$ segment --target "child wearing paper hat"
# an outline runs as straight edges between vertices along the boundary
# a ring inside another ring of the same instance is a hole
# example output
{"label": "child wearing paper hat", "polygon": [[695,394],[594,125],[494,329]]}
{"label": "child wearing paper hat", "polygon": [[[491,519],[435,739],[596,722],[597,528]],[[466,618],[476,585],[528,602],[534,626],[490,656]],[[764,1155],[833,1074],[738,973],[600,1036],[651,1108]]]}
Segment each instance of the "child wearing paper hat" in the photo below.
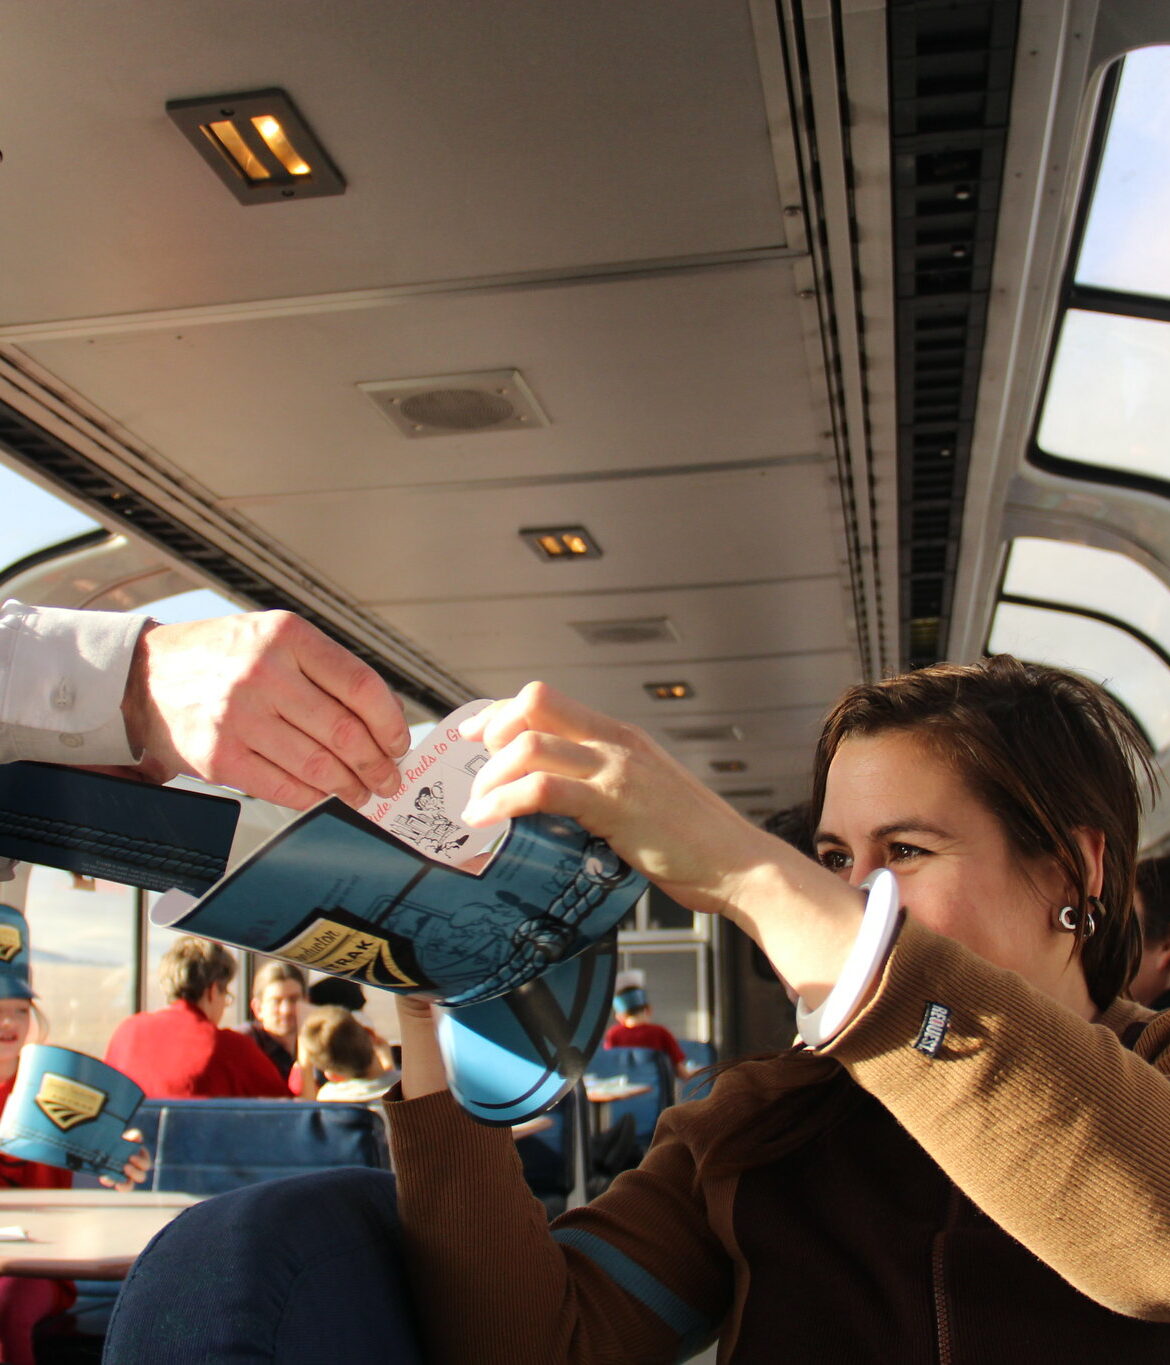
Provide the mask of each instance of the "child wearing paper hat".
{"label": "child wearing paper hat", "polygon": [[[35,1016],[42,1036],[47,1033],[47,1023],[36,1005],[31,982],[28,925],[22,913],[10,905],[0,904],[0,1114],[11,1095],[20,1055]],[[35,1365],[32,1332],[39,1320],[65,1310],[77,1296],[72,1282],[62,1280],[0,1276],[0,1358],[9,1365]],[[16,1159],[0,1152],[0,1188],[69,1188],[73,1175],[63,1168]],[[127,1185],[142,1182],[149,1167],[149,1155],[142,1149],[126,1166]]]}
{"label": "child wearing paper hat", "polygon": [[685,1079],[689,1074],[685,1056],[676,1038],[670,1030],[651,1021],[652,1011],[646,990],[644,973],[639,970],[630,970],[617,974],[613,1007],[616,1023],[609,1028],[604,1039],[604,1048],[633,1047],[648,1048],[666,1053],[670,1059],[676,1075]]}

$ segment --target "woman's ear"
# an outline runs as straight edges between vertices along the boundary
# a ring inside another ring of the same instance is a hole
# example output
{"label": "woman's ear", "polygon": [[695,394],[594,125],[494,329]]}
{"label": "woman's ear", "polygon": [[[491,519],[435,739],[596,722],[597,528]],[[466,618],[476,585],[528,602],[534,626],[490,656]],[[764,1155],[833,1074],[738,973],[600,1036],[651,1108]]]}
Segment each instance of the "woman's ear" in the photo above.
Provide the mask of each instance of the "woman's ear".
{"label": "woman's ear", "polygon": [[1085,880],[1087,895],[1100,897],[1104,878],[1104,860],[1106,841],[1104,831],[1087,827],[1078,827],[1072,833],[1080,849],[1085,869]]}

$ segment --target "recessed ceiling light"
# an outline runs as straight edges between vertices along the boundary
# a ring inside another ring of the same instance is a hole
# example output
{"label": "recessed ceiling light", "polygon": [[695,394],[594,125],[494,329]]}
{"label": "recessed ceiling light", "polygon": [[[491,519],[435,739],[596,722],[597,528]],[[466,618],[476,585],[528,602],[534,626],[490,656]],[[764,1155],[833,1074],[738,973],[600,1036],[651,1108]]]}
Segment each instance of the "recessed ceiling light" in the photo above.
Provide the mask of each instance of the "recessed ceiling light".
{"label": "recessed ceiling light", "polygon": [[694,691],[690,684],[684,681],[668,681],[642,684],[645,692],[655,700],[668,701],[688,699],[694,696]]}
{"label": "recessed ceiling light", "polygon": [[519,534],[541,560],[549,561],[600,558],[603,552],[583,525],[558,527],[521,529]]}
{"label": "recessed ceiling light", "polygon": [[343,177],[285,92],[277,88],[242,93],[168,101],[166,113],[239,201],[247,205],[343,194],[346,187]]}

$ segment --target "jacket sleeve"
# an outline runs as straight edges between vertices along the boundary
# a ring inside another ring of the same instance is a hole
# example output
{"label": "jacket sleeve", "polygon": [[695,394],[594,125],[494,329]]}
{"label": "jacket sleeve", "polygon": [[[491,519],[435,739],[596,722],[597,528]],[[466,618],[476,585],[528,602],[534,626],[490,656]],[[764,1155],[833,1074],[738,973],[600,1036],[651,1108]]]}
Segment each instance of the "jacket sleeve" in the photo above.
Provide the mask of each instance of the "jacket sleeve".
{"label": "jacket sleeve", "polygon": [[136,763],[125,733],[121,704],[135,644],[147,618],[123,614],[28,606],[11,599],[0,606],[0,763],[26,759],[63,764],[111,765]]}
{"label": "jacket sleeve", "polygon": [[[1170,1015],[1156,1016],[1134,1052],[1126,1048],[1108,1023],[1088,1023],[1011,972],[994,966],[955,942],[907,920],[872,1000],[825,1050],[844,1064],[856,1080],[879,1099],[966,1194],[1005,1230],[1085,1294],[1119,1314],[1170,1322],[1170,1117],[1170,1078],[1166,1073]],[[1144,1014],[1121,1001],[1106,1014]]]}
{"label": "jacket sleeve", "polygon": [[480,1126],[445,1092],[388,1105],[406,1260],[432,1357],[444,1361],[476,1361],[478,1365],[565,1365],[636,1360],[643,1365],[672,1362],[715,1333],[731,1298],[731,1265],[711,1231],[701,1197],[696,1191],[689,1149],[669,1111],[641,1168],[621,1175],[604,1195],[548,1224],[543,1206],[529,1192],[509,1129]]}

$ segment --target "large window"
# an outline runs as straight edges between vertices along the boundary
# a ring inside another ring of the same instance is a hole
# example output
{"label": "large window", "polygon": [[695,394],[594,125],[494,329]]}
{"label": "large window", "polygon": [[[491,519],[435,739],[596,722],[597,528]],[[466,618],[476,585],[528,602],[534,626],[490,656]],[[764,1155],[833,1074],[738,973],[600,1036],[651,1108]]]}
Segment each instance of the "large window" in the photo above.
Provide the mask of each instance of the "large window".
{"label": "large window", "polygon": [[[1042,468],[1074,478],[1131,487],[1170,497],[1170,236],[1164,227],[1170,216],[1170,47],[1151,47],[1130,53],[1108,78],[1097,138],[1097,160],[1064,288],[1062,310],[1031,458]],[[1103,683],[1131,711],[1157,751],[1170,747],[1170,592],[1163,580],[1130,556],[1116,551],[1036,537],[1020,537],[1012,543],[987,648],[1072,668]]]}

